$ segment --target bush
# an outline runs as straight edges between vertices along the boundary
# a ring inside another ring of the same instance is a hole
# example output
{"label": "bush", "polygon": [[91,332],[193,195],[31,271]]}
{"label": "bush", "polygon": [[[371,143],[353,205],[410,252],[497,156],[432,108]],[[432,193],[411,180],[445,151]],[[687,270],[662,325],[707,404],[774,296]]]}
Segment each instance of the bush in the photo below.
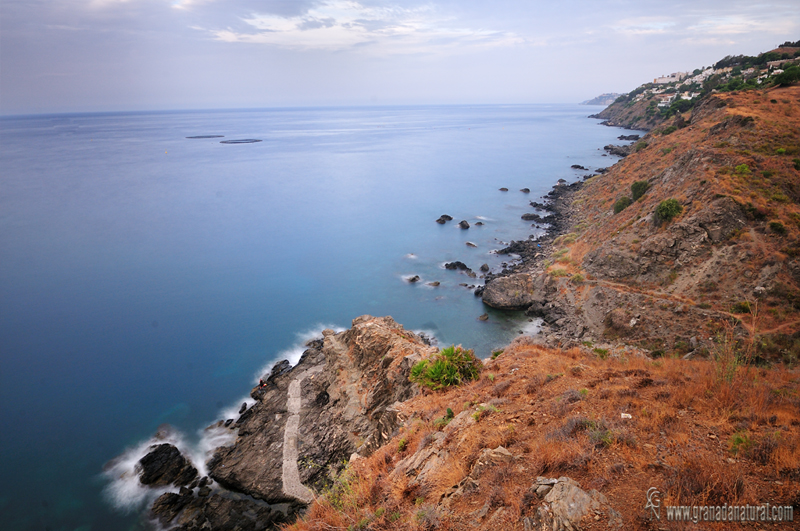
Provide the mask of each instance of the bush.
{"label": "bush", "polygon": [[632,204],[632,202],[630,198],[626,196],[623,196],[616,201],[613,208],[615,214],[617,214]]}
{"label": "bush", "polygon": [[644,195],[651,185],[646,181],[636,181],[631,185],[632,199],[634,201],[636,201]]}
{"label": "bush", "polygon": [[672,125],[670,126],[669,126],[662,131],[662,135],[668,135],[674,132],[678,129],[676,126]]}
{"label": "bush", "polygon": [[784,225],[779,221],[772,221],[769,223],[769,227],[771,231],[777,234],[784,235],[786,234],[786,229]]}
{"label": "bush", "polygon": [[747,164],[742,164],[735,167],[735,171],[737,174],[744,175],[748,175],[752,172]]}
{"label": "bush", "polygon": [[633,148],[635,152],[636,152],[640,151],[648,146],[648,143],[644,141],[640,141],[635,144]]}
{"label": "bush", "polygon": [[683,208],[677,200],[671,198],[661,202],[657,207],[655,212],[658,219],[664,221],[668,222],[681,213]]}
{"label": "bush", "polygon": [[573,275],[570,280],[572,283],[577,285],[582,284],[585,280],[584,276],[582,274],[578,273],[578,274]]}
{"label": "bush", "polygon": [[786,153],[786,149],[784,148],[780,148],[776,149],[776,154],[779,155],[785,155]]}
{"label": "bush", "polygon": [[460,346],[451,346],[443,349],[438,353],[427,360],[421,360],[412,367],[410,377],[411,381],[430,388],[436,390],[461,384],[478,378],[482,368],[482,364],[471,349],[464,349]]}
{"label": "bush", "polygon": [[800,158],[797,158],[793,159],[794,168],[797,170],[800,170]]}

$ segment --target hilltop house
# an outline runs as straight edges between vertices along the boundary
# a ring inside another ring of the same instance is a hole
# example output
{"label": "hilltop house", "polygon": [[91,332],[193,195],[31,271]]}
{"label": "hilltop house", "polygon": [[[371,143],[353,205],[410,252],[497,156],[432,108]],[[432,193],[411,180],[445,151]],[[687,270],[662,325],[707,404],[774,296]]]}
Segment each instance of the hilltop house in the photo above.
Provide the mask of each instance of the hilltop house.
{"label": "hilltop house", "polygon": [[678,94],[672,93],[674,94],[669,94],[657,95],[656,97],[659,102],[657,107],[668,107],[676,98]]}
{"label": "hilltop house", "polygon": [[685,78],[690,74],[687,72],[677,72],[665,76],[659,77],[654,79],[654,84],[666,84],[680,81]]}

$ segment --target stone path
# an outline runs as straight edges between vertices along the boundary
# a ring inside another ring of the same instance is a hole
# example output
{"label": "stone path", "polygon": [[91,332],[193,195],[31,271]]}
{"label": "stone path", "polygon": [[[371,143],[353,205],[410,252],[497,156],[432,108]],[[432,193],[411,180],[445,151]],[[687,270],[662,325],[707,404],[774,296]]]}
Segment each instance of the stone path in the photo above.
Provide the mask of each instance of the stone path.
{"label": "stone path", "polygon": [[298,454],[298,432],[300,420],[300,411],[302,403],[301,384],[305,377],[320,372],[323,367],[317,366],[297,375],[288,388],[287,408],[289,415],[285,426],[283,447],[282,476],[284,494],[295,498],[309,505],[315,499],[312,491],[301,483],[297,466]]}

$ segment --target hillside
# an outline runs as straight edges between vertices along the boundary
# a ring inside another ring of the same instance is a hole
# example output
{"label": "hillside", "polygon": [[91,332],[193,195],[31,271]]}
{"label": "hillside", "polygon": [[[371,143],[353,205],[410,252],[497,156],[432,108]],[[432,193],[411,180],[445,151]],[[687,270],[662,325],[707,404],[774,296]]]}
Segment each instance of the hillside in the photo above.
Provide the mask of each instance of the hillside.
{"label": "hillside", "polygon": [[603,119],[607,125],[649,131],[675,116],[689,111],[712,93],[763,88],[781,82],[784,70],[800,62],[800,48],[789,46],[793,42],[786,45],[757,56],[728,56],[711,66],[654,79],[652,83],[645,83],[629,93],[620,96],[604,110],[592,117]]}
{"label": "hillside", "polygon": [[[712,505],[758,503],[767,501],[800,507],[800,398],[797,371],[753,371],[729,381],[719,378],[715,364],[671,358],[657,361],[634,355],[603,359],[582,349],[554,350],[532,344],[531,338],[520,338],[486,366],[479,381],[442,392],[428,392],[401,405],[407,420],[399,435],[368,458],[356,459],[311,506],[305,518],[288,529],[299,531],[326,529],[368,530],[679,529],[697,529],[696,524],[667,523],[666,505]],[[546,492],[558,477],[558,484],[575,487],[570,502],[593,507],[570,521],[558,520],[560,500]],[[661,521],[652,519],[644,507],[650,487],[660,489]],[[727,524],[712,529],[752,529],[751,524]],[[793,529],[792,522],[770,523],[770,529]]]}

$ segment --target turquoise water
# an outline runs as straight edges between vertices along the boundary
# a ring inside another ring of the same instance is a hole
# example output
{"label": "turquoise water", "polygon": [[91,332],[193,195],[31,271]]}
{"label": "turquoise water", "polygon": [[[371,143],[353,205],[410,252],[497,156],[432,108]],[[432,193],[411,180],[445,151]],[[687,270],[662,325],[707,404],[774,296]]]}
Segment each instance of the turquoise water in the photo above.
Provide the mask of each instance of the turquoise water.
{"label": "turquoise water", "polygon": [[[303,109],[8,117],[0,120],[0,416],[0,518],[4,529],[97,530],[139,527],[137,501],[110,497],[102,467],[108,460],[147,439],[164,422],[176,427],[187,441],[197,441],[199,430],[224,415],[223,410],[239,404],[263,370],[278,357],[297,354],[303,335],[326,326],[345,328],[358,314],[390,315],[410,329],[430,331],[443,344],[462,343],[483,356],[537,323],[491,311],[488,323],[475,320],[486,310],[471,291],[457,284],[476,281],[441,267],[445,261],[462,260],[475,270],[484,262],[496,269],[504,258],[489,252],[533,232],[520,216],[561,177],[573,182],[586,173],[569,169],[572,163],[594,168],[613,163],[600,150],[620,133],[585,117],[596,108],[562,105]],[[253,144],[221,144],[219,140],[262,139]],[[443,226],[433,222],[443,213],[456,219]],[[455,227],[461,218],[474,225],[466,232]],[[403,278],[418,274],[423,281],[411,285]],[[225,135],[221,138],[186,139],[197,135]]]}

